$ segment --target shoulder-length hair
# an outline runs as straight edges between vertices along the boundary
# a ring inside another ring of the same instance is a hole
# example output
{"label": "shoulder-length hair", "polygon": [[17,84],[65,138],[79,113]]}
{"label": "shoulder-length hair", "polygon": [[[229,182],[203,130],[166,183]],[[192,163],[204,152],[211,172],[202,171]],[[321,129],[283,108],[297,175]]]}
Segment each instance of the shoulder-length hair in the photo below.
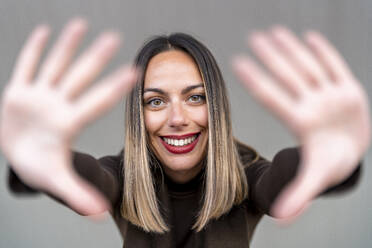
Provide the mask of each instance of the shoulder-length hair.
{"label": "shoulder-length hair", "polygon": [[140,50],[135,59],[135,65],[141,69],[137,84],[126,99],[126,116],[123,176],[124,182],[121,209],[122,216],[135,225],[148,232],[163,233],[170,230],[161,213],[157,199],[155,182],[152,172],[153,161],[144,121],[143,96],[144,78],[147,66],[152,57],[162,52],[177,49],[185,52],[193,58],[199,69],[204,85],[208,110],[208,148],[204,178],[202,205],[193,228],[200,232],[210,220],[219,218],[230,210],[233,206],[241,203],[248,196],[248,186],[233,137],[228,97],[224,81],[216,61],[208,48],[191,36],[183,33],[177,33],[167,36],[157,36],[148,41]]}

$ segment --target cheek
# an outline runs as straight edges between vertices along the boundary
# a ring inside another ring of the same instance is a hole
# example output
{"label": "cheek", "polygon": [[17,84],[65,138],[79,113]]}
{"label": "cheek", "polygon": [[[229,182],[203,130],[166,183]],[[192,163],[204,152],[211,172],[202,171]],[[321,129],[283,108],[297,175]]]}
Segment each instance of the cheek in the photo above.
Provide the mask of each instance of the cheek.
{"label": "cheek", "polygon": [[193,111],[192,114],[194,120],[197,125],[201,127],[208,128],[208,110],[206,105],[205,105],[203,106],[202,106],[196,110]]}
{"label": "cheek", "polygon": [[149,135],[153,135],[159,130],[160,130],[163,125],[164,121],[164,119],[163,114],[158,112],[148,111],[144,110],[145,127]]}

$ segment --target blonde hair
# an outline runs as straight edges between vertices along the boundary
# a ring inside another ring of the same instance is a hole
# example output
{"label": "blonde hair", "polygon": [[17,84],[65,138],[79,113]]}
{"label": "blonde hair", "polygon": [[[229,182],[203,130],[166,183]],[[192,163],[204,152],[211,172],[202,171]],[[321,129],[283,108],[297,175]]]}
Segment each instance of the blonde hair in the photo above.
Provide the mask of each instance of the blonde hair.
{"label": "blonde hair", "polygon": [[152,167],[158,165],[154,161],[149,145],[145,128],[142,99],[145,70],[150,59],[157,54],[172,49],[182,50],[191,56],[197,64],[203,80],[205,89],[208,109],[208,143],[205,173],[204,177],[202,206],[193,227],[197,231],[201,231],[210,220],[219,218],[230,210],[233,206],[241,203],[248,195],[248,185],[235,143],[232,132],[229,103],[223,78],[216,62],[209,50],[201,43],[189,35],[178,33],[168,36],[155,37],[145,44],[136,57],[135,64],[143,70],[135,87],[126,99],[126,117],[123,174],[123,192],[121,210],[122,216],[135,225],[148,232],[164,233],[170,229],[166,223],[158,202],[156,191],[156,183],[154,179]]}

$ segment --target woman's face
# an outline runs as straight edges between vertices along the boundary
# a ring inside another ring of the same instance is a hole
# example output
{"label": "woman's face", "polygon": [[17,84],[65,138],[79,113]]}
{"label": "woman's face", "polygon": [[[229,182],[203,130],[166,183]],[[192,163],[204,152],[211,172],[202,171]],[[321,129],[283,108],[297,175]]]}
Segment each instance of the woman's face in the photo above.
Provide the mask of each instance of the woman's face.
{"label": "woman's face", "polygon": [[158,159],[162,162],[164,171],[175,181],[180,183],[189,181],[192,178],[200,171],[203,157],[205,157],[208,138],[208,113],[203,82],[197,66],[192,58],[184,52],[176,50],[172,50],[158,54],[151,59],[145,72],[143,101],[144,105],[144,110],[145,124],[151,146]]}

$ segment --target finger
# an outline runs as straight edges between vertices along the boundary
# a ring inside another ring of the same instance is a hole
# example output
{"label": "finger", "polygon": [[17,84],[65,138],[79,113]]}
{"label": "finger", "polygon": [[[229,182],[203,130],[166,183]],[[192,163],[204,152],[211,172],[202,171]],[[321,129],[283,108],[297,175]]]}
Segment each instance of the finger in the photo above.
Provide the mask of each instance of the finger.
{"label": "finger", "polygon": [[286,186],[273,205],[271,212],[271,215],[278,218],[290,219],[299,215],[308,204],[319,194],[323,188],[322,181],[322,174],[318,172],[315,176],[314,173],[308,172],[304,169],[302,169],[302,164],[300,172],[293,181],[287,186]]}
{"label": "finger", "polygon": [[61,199],[70,207],[75,211],[82,215],[94,215],[102,213],[110,209],[110,205],[103,195],[87,182],[79,177],[76,173],[70,171],[58,176],[58,177],[53,180],[53,187],[49,187],[54,190],[51,193]]}
{"label": "finger", "polygon": [[249,42],[251,47],[253,51],[260,59],[279,80],[294,96],[298,97],[304,94],[308,89],[305,83],[305,79],[298,73],[290,63],[287,58],[282,55],[274,45],[272,41],[265,35],[262,33],[255,32],[251,37]]}
{"label": "finger", "polygon": [[111,75],[104,79],[94,87],[88,92],[81,96],[76,102],[76,110],[74,114],[76,120],[75,123],[81,128],[94,120],[111,108],[118,102],[131,90],[137,78],[137,71],[134,69],[126,66],[121,68]]}
{"label": "finger", "polygon": [[324,83],[329,81],[329,80],[325,71],[317,60],[314,56],[291,31],[284,27],[280,26],[277,26],[272,29],[272,36],[275,41],[285,54],[287,54],[292,63],[303,76],[305,78],[310,82],[316,86],[320,86]]}
{"label": "finger", "polygon": [[22,49],[15,66],[11,80],[12,84],[17,84],[30,83],[33,79],[39,61],[43,50],[47,42],[49,36],[50,30],[49,32],[49,27],[45,25],[39,26],[33,31]]}
{"label": "finger", "polygon": [[308,209],[311,204],[311,202],[307,202],[304,207],[301,209],[295,214],[291,216],[286,218],[276,219],[277,224],[282,227],[287,227],[292,224]]}
{"label": "finger", "polygon": [[327,72],[334,82],[353,81],[353,76],[346,63],[338,52],[331,44],[326,38],[319,33],[315,31],[310,31],[305,34],[306,43],[307,42],[310,48],[314,51],[314,53],[325,67]]}
{"label": "finger", "polygon": [[99,74],[118,48],[120,41],[119,34],[112,32],[102,34],[99,38],[81,57],[72,67],[67,73],[65,77],[61,80],[60,86],[62,93],[69,98],[73,98],[79,95],[80,92],[93,81],[95,77]]}
{"label": "finger", "polygon": [[71,21],[65,28],[62,33],[57,42],[51,51],[46,60],[42,65],[40,73],[38,77],[40,84],[52,85],[60,79],[63,73],[69,64],[83,36],[87,29],[87,25],[86,21],[80,18],[78,18]]}
{"label": "finger", "polygon": [[250,93],[260,102],[266,107],[270,110],[281,119],[287,121],[292,120],[294,115],[293,110],[294,103],[291,97],[282,89],[275,83],[252,61],[248,58],[239,57],[241,58],[235,58],[233,63],[233,67],[236,73],[243,83],[249,90]]}
{"label": "finger", "polygon": [[110,216],[109,212],[105,211],[106,212],[90,215],[88,217],[89,219],[95,222],[99,222],[102,221],[107,220],[111,217]]}

